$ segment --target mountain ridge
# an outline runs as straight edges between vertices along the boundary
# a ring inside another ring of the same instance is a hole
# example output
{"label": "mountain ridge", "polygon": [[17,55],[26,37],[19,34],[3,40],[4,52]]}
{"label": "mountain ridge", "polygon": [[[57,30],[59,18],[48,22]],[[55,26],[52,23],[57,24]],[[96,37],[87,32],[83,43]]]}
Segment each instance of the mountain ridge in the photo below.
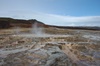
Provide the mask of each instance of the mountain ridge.
{"label": "mountain ridge", "polygon": [[35,19],[23,20],[25,19],[20,19],[6,18],[0,18],[0,27],[1,29],[15,27],[20,27],[29,28],[33,26],[33,24],[37,23],[37,26],[40,27],[46,27],[46,25],[42,22],[38,21]]}
{"label": "mountain ridge", "polygon": [[15,27],[20,27],[29,28],[33,27],[34,24],[37,23],[37,27],[45,27],[43,28],[53,27],[67,29],[76,29],[89,30],[100,30],[100,27],[94,26],[96,27],[92,26],[94,27],[84,26],[60,26],[52,25],[48,25],[42,22],[35,19],[31,19],[27,20],[23,19],[17,19],[5,17],[0,17],[0,29],[5,29]]}

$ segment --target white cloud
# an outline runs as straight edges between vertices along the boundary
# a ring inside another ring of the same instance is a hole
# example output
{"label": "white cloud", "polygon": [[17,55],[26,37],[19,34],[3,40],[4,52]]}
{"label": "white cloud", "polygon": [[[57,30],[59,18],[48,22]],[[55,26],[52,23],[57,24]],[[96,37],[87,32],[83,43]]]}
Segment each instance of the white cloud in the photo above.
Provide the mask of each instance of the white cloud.
{"label": "white cloud", "polygon": [[74,16],[65,16],[61,15],[49,14],[42,13],[32,12],[22,12],[18,11],[17,13],[17,11],[15,12],[1,13],[0,14],[2,18],[2,16],[7,17],[19,18],[24,19],[36,19],[43,22],[47,24],[52,24],[50,25],[54,24],[52,25],[58,25],[71,26],[100,26],[100,16],[82,16],[78,17]]}
{"label": "white cloud", "polygon": [[97,21],[95,22],[100,21],[100,16],[84,16],[80,17],[70,16],[64,16],[58,15],[48,14],[48,16],[52,17],[50,18],[54,17],[52,18],[57,18],[59,20],[66,22],[92,22]]}

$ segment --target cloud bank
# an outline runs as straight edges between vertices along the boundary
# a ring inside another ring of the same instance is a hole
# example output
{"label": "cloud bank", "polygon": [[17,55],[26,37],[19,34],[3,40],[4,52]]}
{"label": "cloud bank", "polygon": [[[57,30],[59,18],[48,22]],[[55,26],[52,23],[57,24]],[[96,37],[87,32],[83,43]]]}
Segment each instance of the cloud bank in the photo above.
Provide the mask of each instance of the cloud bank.
{"label": "cloud bank", "polygon": [[15,12],[1,13],[0,12],[0,17],[10,17],[20,19],[36,19],[47,24],[53,25],[66,26],[100,26],[100,16],[78,16],[80,17],[74,16],[69,16],[61,15],[51,14],[41,13],[37,12],[39,13],[35,12],[25,12],[21,11],[23,12],[19,11],[21,12],[15,11],[17,12],[13,11]]}

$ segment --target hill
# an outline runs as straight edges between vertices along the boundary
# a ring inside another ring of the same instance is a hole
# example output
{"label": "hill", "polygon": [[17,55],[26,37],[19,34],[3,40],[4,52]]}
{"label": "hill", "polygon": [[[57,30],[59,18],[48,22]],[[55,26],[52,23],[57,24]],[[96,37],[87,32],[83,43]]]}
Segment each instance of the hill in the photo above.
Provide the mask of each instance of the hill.
{"label": "hill", "polygon": [[2,29],[6,28],[19,27],[29,28],[32,27],[36,22],[37,24],[37,26],[40,27],[45,27],[47,26],[43,23],[39,21],[38,21],[35,19],[26,20],[20,19],[6,18],[0,18],[0,28]]}
{"label": "hill", "polygon": [[35,19],[26,20],[22,19],[17,19],[9,18],[5,18],[1,17],[0,20],[0,29],[5,29],[15,27],[19,27],[30,28],[34,26],[34,24],[37,24],[37,27],[45,27],[43,28],[52,27],[66,29],[75,29],[88,30],[100,30],[100,27],[96,27],[92,26],[94,27],[84,26],[76,26],[78,27],[74,26],[61,26],[49,25],[45,24],[42,22]]}

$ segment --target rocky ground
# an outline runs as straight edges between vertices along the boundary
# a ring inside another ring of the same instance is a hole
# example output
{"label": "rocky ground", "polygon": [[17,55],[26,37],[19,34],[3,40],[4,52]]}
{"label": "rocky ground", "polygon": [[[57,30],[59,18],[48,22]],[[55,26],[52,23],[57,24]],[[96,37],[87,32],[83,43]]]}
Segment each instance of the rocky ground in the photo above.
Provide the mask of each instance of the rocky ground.
{"label": "rocky ground", "polygon": [[[30,34],[30,29],[27,29],[27,31],[25,31],[26,29],[24,31],[18,30],[20,31],[8,30],[1,30],[0,33],[0,66],[100,66],[100,31],[80,30],[75,30],[52,28],[47,28],[43,30],[43,33],[39,32],[38,32],[35,34],[31,33]],[[42,33],[41,34],[37,34],[38,33]]]}

